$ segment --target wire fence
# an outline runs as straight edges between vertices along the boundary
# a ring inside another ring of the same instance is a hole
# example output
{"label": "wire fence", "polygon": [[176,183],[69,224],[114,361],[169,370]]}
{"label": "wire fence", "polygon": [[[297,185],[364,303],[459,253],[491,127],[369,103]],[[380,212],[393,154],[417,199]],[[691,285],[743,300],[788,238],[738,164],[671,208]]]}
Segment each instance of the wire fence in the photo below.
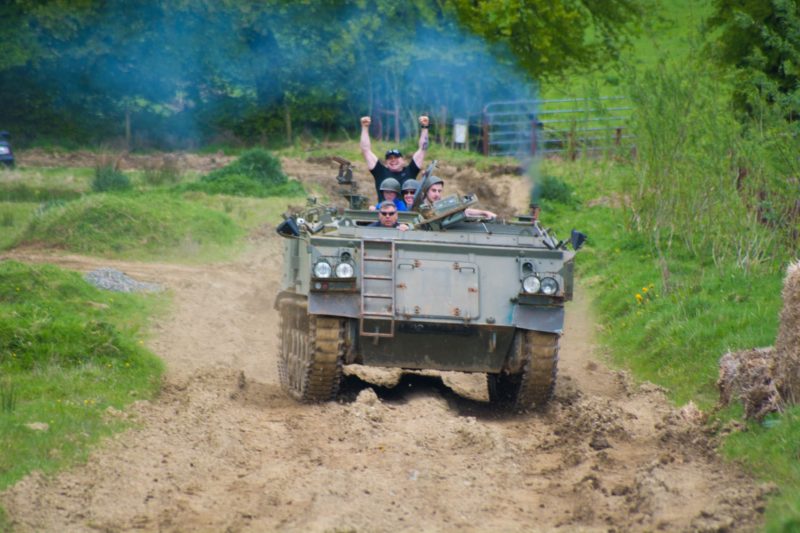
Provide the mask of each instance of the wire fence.
{"label": "wire fence", "polygon": [[482,116],[481,145],[484,155],[537,155],[558,154],[573,159],[582,154],[617,153],[634,149],[634,139],[629,126],[632,107],[623,96],[578,99],[522,100],[492,102],[484,106]]}

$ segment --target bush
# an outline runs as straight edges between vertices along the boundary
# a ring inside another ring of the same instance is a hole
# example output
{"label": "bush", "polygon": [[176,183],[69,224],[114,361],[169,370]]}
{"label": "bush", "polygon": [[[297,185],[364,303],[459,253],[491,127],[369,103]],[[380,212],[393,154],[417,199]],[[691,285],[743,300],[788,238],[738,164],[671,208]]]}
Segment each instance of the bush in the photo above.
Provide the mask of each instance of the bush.
{"label": "bush", "polygon": [[573,205],[575,201],[573,188],[568,184],[559,178],[552,176],[545,176],[541,181],[539,188],[539,198],[545,200],[561,203],[565,205]]}
{"label": "bush", "polygon": [[305,194],[301,184],[296,181],[290,181],[283,172],[279,160],[263,149],[253,149],[244,153],[239,159],[223,168],[214,171],[202,177],[200,181],[176,188],[180,191],[198,191],[210,194],[223,194],[235,196],[263,197],[276,196],[297,196]]}
{"label": "bush", "polygon": [[95,167],[95,176],[92,182],[92,191],[97,192],[124,191],[132,189],[132,185],[128,176],[120,171],[109,165]]}
{"label": "bush", "polygon": [[283,171],[279,160],[263,149],[258,148],[246,151],[234,162],[203,177],[202,181],[216,181],[234,175],[240,175],[251,179],[265,187],[272,187],[278,185],[285,184],[288,180]]}

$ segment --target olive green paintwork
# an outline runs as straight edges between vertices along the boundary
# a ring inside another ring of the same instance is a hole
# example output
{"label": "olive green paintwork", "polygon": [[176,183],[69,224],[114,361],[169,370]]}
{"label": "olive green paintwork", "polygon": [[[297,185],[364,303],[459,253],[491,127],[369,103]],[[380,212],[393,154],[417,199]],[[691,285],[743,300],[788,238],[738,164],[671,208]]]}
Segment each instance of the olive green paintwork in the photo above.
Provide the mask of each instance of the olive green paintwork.
{"label": "olive green paintwork", "polygon": [[[552,246],[554,242],[540,227],[529,222],[511,223],[489,222],[457,222],[441,231],[405,230],[366,226],[377,219],[376,212],[327,209],[316,205],[299,217],[300,235],[285,240],[282,285],[278,299],[288,296],[307,298],[310,314],[346,317],[348,321],[346,362],[378,366],[482,372],[514,371],[516,362],[507,360],[515,328],[561,333],[564,320],[564,302],[572,298],[574,252]],[[521,281],[530,275],[553,278],[559,285],[554,295],[526,294]],[[314,265],[326,261],[334,274],[324,279],[314,275]],[[339,263],[350,263],[354,275],[349,278],[334,277]],[[403,220],[409,224],[424,225],[424,219],[414,213],[403,213]]]}

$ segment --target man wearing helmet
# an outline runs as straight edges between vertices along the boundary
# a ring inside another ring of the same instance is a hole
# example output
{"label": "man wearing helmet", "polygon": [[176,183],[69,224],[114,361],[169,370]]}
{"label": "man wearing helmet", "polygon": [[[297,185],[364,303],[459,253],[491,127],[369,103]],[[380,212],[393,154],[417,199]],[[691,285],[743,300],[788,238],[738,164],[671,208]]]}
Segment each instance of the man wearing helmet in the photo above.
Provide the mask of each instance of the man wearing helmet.
{"label": "man wearing helmet", "polygon": [[[443,193],[443,189],[444,183],[442,179],[436,176],[431,176],[428,180],[427,185],[427,189],[424,193],[424,197],[423,204],[431,205],[435,202],[441,200]],[[493,219],[498,216],[493,212],[486,210],[472,208],[468,208],[463,212],[467,217]]]}
{"label": "man wearing helmet", "polygon": [[379,201],[385,199],[379,187],[385,178],[394,178],[402,185],[406,180],[414,178],[418,175],[423,164],[428,147],[428,134],[429,118],[425,116],[419,116],[420,134],[418,149],[413,155],[410,163],[406,166],[402,153],[396,149],[388,150],[385,155],[385,164],[381,163],[371,149],[371,142],[369,134],[369,127],[371,123],[371,117],[365,116],[361,118],[361,129],[360,148],[369,169],[374,178]]}
{"label": "man wearing helmet", "polygon": [[[407,211],[406,203],[400,196],[400,184],[395,178],[386,178],[381,184],[379,189],[383,196],[385,201],[392,202],[395,206],[397,211]],[[371,206],[368,208],[372,211],[376,210],[378,206]]]}

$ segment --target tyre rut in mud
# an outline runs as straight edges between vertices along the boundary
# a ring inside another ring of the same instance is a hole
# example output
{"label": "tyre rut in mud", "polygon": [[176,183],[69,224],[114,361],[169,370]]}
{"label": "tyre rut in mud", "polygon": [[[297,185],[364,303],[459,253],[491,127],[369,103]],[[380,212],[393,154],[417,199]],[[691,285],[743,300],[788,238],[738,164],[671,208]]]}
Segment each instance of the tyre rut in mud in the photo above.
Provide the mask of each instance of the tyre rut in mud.
{"label": "tyre rut in mud", "polygon": [[281,386],[295,399],[305,402],[320,402],[334,399],[338,392],[341,380],[344,354],[344,333],[345,321],[339,318],[311,315],[307,314],[307,304],[305,300],[285,299],[280,304],[278,372]]}
{"label": "tyre rut in mud", "polygon": [[522,372],[512,374],[486,374],[490,401],[514,409],[541,408],[552,398],[556,381],[559,346],[559,334],[519,330],[516,332],[512,350],[519,350],[517,355],[523,362]]}

